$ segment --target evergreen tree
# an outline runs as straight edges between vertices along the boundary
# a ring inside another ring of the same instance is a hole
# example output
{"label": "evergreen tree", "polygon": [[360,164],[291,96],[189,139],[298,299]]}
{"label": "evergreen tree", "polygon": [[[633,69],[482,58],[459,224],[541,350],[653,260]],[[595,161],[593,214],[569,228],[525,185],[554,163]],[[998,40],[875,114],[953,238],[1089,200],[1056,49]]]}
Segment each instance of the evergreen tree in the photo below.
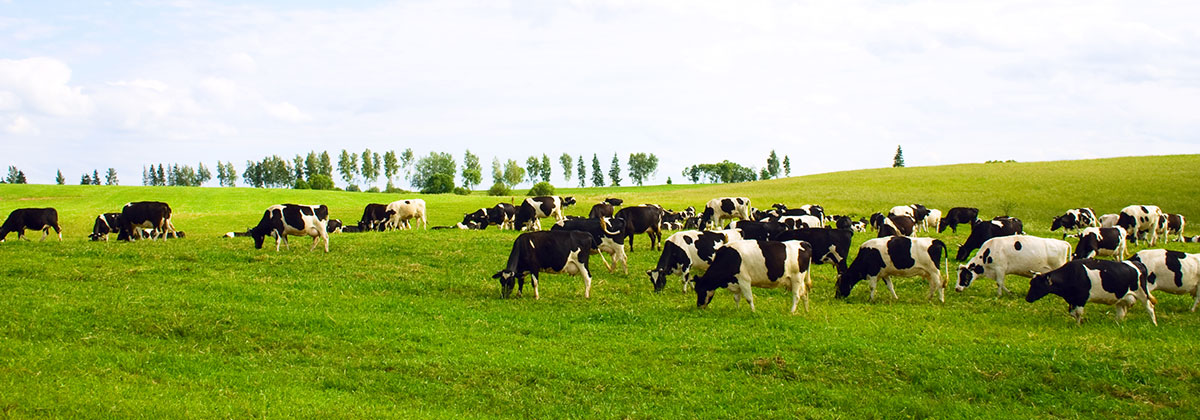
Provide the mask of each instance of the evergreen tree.
{"label": "evergreen tree", "polygon": [[5,182],[11,184],[22,184],[26,183],[24,179],[25,178],[23,172],[14,166],[9,166],[8,171],[7,177],[5,178]]}
{"label": "evergreen tree", "polygon": [[159,163],[155,180],[155,185],[160,186],[166,186],[166,175],[163,164]]}
{"label": "evergreen tree", "polygon": [[306,180],[311,180],[313,176],[320,174],[320,158],[313,150],[305,157],[304,168],[304,172]]}
{"label": "evergreen tree", "polygon": [[[319,165],[320,169],[320,174],[324,175],[332,179],[333,173],[333,167],[330,156],[327,151],[323,151],[320,157],[320,161]],[[232,170],[232,162],[230,167]],[[232,179],[236,180],[236,176]],[[232,174],[236,172],[231,171]]]}
{"label": "evergreen tree", "polygon": [[581,188],[585,186],[587,172],[585,164],[582,155],[579,155],[576,163],[577,169],[577,174],[578,184]]}
{"label": "evergreen tree", "polygon": [[783,167],[785,176],[790,176],[790,174],[791,166],[789,157],[786,154],[783,161]]}
{"label": "evergreen tree", "polygon": [[101,185],[99,176],[98,172],[99,171],[94,169],[92,177],[92,185]]}
{"label": "evergreen tree", "polygon": [[56,176],[55,180],[57,185],[64,185],[65,183],[65,179],[61,172],[61,170],[58,170]]}
{"label": "evergreen tree", "polygon": [[898,144],[894,158],[893,163],[893,167],[905,167],[905,163],[902,150]]}
{"label": "evergreen tree", "polygon": [[84,173],[81,177],[80,185],[91,185],[92,183],[91,177],[88,174]]}
{"label": "evergreen tree", "polygon": [[592,167],[592,181],[593,187],[600,187],[605,185],[603,172],[596,154],[593,154]]}
{"label": "evergreen tree", "polygon": [[118,176],[117,178],[117,173],[114,168],[109,167],[106,172],[105,181],[105,185],[119,185]]}
{"label": "evergreen tree", "polygon": [[621,179],[621,175],[619,163],[619,159],[616,153],[614,153],[609,172],[609,177],[611,181],[611,186],[620,186]]}

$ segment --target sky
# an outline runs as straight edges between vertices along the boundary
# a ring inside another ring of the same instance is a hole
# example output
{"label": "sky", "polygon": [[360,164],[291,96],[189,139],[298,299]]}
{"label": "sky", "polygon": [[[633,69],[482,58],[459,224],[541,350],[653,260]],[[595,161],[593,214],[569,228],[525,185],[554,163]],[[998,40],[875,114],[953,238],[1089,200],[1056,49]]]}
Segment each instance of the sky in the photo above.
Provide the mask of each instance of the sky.
{"label": "sky", "polygon": [[770,151],[790,157],[793,175],[890,166],[898,145],[910,167],[1001,160],[1033,161],[1200,152],[1200,2],[1120,1],[709,1],[705,0],[353,1],[220,2],[199,0],[114,2],[0,0],[0,165],[20,168],[32,183],[52,183],[57,169],[73,184],[85,173],[115,167],[123,185],[140,185],[143,166],[150,163],[206,164],[232,160],[241,173],[247,160],[318,152],[412,150],[419,156],[445,151],[461,162],[465,149],[481,157],[488,186],[491,161],[547,155],[555,162],[553,184],[565,186],[556,156],[597,154],[606,172],[615,152],[624,164],[630,153],[652,153],[660,158],[658,173],[647,183],[680,182],[685,166],[728,160],[761,169]]}

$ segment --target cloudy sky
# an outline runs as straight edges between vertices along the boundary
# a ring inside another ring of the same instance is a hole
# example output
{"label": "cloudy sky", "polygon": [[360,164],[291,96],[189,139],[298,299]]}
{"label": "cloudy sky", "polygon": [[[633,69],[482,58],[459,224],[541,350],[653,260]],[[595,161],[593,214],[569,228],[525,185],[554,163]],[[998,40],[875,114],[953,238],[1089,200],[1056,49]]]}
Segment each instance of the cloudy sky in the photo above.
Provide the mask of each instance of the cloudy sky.
{"label": "cloudy sky", "polygon": [[157,162],[214,165],[217,160],[239,163],[277,153],[286,158],[313,150],[402,150],[451,152],[458,160],[468,148],[488,165],[493,157],[523,161],[529,155],[598,154],[606,170],[614,153],[648,152],[661,158],[655,182],[678,181],[685,165],[726,160],[762,168],[771,149],[790,156],[794,174],[889,166],[897,144],[903,146],[909,166],[1011,159],[1025,161],[1200,152],[1200,3],[1143,1],[1006,2],[601,0],[547,1],[283,1],[277,2],[145,1],[129,2],[0,0],[0,165],[22,168],[33,183],[52,183],[57,168],[74,184],[85,171],[115,167],[124,185],[140,185],[142,164]]}

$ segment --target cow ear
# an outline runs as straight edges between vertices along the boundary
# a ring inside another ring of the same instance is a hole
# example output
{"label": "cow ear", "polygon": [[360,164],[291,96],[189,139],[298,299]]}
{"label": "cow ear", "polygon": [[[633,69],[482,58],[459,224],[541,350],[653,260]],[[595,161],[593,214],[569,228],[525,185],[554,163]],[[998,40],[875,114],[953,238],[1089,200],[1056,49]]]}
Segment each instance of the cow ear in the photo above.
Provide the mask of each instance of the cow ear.
{"label": "cow ear", "polygon": [[499,271],[501,272],[498,272],[491,277],[494,279],[499,279],[502,277],[503,271]]}

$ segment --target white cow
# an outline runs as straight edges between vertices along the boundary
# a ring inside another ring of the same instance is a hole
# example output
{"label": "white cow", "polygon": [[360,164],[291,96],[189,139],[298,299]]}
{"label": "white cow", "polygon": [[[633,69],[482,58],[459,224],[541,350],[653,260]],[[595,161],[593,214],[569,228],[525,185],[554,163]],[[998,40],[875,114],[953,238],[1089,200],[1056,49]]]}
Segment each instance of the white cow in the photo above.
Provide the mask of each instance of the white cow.
{"label": "white cow", "polygon": [[699,229],[706,229],[710,222],[714,223],[714,226],[720,226],[724,225],[726,220],[732,221],[735,218],[742,220],[752,220],[750,204],[750,199],[745,197],[722,197],[720,198],[715,198],[706,203],[706,207],[701,216],[699,224]]}
{"label": "white cow", "polygon": [[942,218],[942,214],[941,210],[937,209],[930,208],[925,218],[919,225],[921,231],[928,232],[930,228],[937,229],[940,224]]}
{"label": "white cow", "polygon": [[1157,241],[1159,226],[1159,219],[1165,216],[1159,207],[1151,205],[1132,205],[1125,207],[1120,213],[1116,225],[1125,229],[1134,239],[1135,244],[1139,239],[1141,232],[1149,232],[1149,242],[1150,246],[1154,246]]}
{"label": "white cow", "polygon": [[409,220],[416,219],[422,225],[423,229],[428,229],[426,209],[426,202],[422,199],[406,199],[404,200],[398,200],[388,204],[387,209],[391,215],[389,223],[392,227],[399,229],[411,229]]}
{"label": "white cow", "polygon": [[1071,246],[1068,242],[1056,239],[1049,239],[1026,235],[1007,236],[995,237],[984,242],[979,251],[967,265],[958,267],[958,283],[955,290],[961,292],[972,284],[977,277],[993,278],[998,284],[998,296],[1002,296],[1005,292],[1011,292],[1004,284],[1005,277],[1010,274],[1031,278],[1035,272],[1048,272],[1061,266],[1070,260]]}
{"label": "white cow", "polygon": [[1115,227],[1119,218],[1118,214],[1103,214],[1097,218],[1100,227],[1109,227],[1107,228]]}

